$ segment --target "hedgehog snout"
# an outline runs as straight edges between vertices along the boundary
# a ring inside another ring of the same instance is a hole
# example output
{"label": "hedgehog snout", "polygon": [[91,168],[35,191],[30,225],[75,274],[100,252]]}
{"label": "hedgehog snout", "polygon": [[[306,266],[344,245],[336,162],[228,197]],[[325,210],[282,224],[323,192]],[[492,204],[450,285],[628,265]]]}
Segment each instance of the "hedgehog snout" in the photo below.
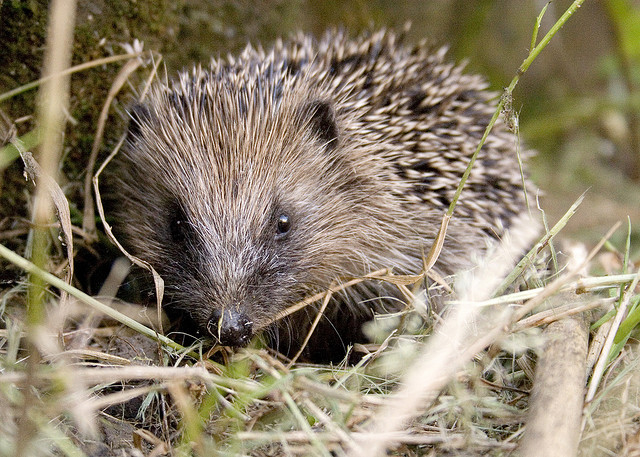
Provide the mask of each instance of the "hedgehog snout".
{"label": "hedgehog snout", "polygon": [[244,347],[249,343],[253,335],[253,324],[247,315],[236,309],[230,308],[222,310],[214,310],[207,324],[207,330],[221,346]]}

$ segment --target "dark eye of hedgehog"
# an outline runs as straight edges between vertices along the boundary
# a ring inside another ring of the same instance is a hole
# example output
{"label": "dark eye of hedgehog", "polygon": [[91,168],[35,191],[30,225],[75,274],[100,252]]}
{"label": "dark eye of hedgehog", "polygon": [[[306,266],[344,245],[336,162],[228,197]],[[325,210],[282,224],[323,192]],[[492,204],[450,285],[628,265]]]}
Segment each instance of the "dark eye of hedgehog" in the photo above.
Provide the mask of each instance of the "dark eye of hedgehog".
{"label": "dark eye of hedgehog", "polygon": [[185,239],[186,221],[178,217],[174,217],[171,221],[170,226],[170,234],[172,241],[176,243],[182,243]]}
{"label": "dark eye of hedgehog", "polygon": [[276,232],[276,239],[281,239],[285,237],[290,230],[291,226],[291,221],[288,215],[284,214],[280,214],[277,219]]}

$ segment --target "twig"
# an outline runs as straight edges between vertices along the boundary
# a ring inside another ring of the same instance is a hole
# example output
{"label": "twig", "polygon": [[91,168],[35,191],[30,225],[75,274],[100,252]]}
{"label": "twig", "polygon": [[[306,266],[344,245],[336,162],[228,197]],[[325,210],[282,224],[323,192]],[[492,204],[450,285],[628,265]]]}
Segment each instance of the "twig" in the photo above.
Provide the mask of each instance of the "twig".
{"label": "twig", "polygon": [[96,233],[94,203],[91,189],[93,173],[98,153],[100,147],[109,110],[114,99],[131,74],[137,70],[142,63],[141,59],[135,58],[128,61],[120,70],[111,86],[102,108],[98,121],[91,152],[87,163],[84,186],[84,202],[83,225],[83,230],[94,237]]}
{"label": "twig", "polygon": [[583,316],[574,316],[552,323],[543,331],[546,339],[543,353],[538,361],[534,385],[531,397],[529,415],[520,448],[521,457],[568,457],[575,456],[578,449],[583,401],[583,392],[586,375],[585,369],[588,340],[588,327]]}

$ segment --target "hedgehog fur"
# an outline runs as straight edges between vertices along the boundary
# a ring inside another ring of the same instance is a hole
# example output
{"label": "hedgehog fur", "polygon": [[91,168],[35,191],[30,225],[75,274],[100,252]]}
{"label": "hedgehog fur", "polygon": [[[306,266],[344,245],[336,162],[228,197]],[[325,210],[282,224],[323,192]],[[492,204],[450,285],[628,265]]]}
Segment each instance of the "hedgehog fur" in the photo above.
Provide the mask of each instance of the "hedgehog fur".
{"label": "hedgehog fur", "polygon": [[[153,265],[166,282],[166,310],[186,318],[188,332],[215,337],[223,345],[242,346],[285,308],[343,278],[356,277],[388,266],[400,274],[418,273],[461,178],[495,110],[495,97],[480,76],[464,74],[462,67],[445,61],[445,49],[405,45],[401,37],[386,30],[350,39],[344,31],[330,31],[320,41],[302,33],[287,42],[278,41],[270,51],[248,47],[238,56],[213,61],[209,70],[198,68],[180,74],[175,81],[155,84],[144,104],[133,107],[127,146],[118,163],[119,223],[127,246],[137,256]],[[459,201],[435,270],[444,277],[471,266],[471,256],[482,253],[489,239],[498,239],[526,210],[523,181],[516,155],[517,138],[499,119],[485,143]],[[311,342],[321,354],[361,338],[360,325],[380,309],[399,309],[404,306],[395,286],[367,282],[335,298],[325,317],[326,328]],[[270,327],[271,343],[290,353],[305,335],[306,312],[299,318]]]}

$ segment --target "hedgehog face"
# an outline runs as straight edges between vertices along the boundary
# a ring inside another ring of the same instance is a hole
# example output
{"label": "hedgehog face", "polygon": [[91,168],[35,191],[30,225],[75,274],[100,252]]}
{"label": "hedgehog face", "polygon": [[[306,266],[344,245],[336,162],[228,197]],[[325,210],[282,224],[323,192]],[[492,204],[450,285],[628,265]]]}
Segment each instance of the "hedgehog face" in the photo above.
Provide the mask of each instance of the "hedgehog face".
{"label": "hedgehog face", "polygon": [[[310,281],[308,265],[295,254],[304,240],[304,233],[298,225],[300,214],[291,207],[275,203],[270,204],[249,203],[262,214],[260,224],[250,224],[238,213],[219,218],[223,206],[234,206],[231,202],[224,202],[211,211],[203,211],[192,206],[192,201],[183,201],[181,209],[170,212],[162,223],[169,227],[164,250],[165,262],[157,263],[157,268],[166,281],[169,308],[187,313],[197,325],[196,333],[212,336],[219,343],[230,346],[244,346],[250,339],[254,331],[262,327],[279,311],[304,296],[300,285]],[[166,259],[178,259],[167,263]]]}
{"label": "hedgehog face", "polygon": [[126,197],[127,243],[138,256],[152,264],[165,280],[167,308],[188,314],[197,327],[192,332],[211,336],[224,345],[241,346],[285,308],[294,304],[311,291],[328,286],[339,274],[348,272],[355,240],[362,226],[357,215],[368,185],[355,174],[344,153],[347,141],[342,137],[332,103],[321,98],[308,98],[305,91],[292,91],[294,97],[269,104],[249,91],[216,87],[203,93],[191,93],[181,85],[179,91],[154,93],[149,104],[134,109],[128,147],[121,164],[123,191]]}

